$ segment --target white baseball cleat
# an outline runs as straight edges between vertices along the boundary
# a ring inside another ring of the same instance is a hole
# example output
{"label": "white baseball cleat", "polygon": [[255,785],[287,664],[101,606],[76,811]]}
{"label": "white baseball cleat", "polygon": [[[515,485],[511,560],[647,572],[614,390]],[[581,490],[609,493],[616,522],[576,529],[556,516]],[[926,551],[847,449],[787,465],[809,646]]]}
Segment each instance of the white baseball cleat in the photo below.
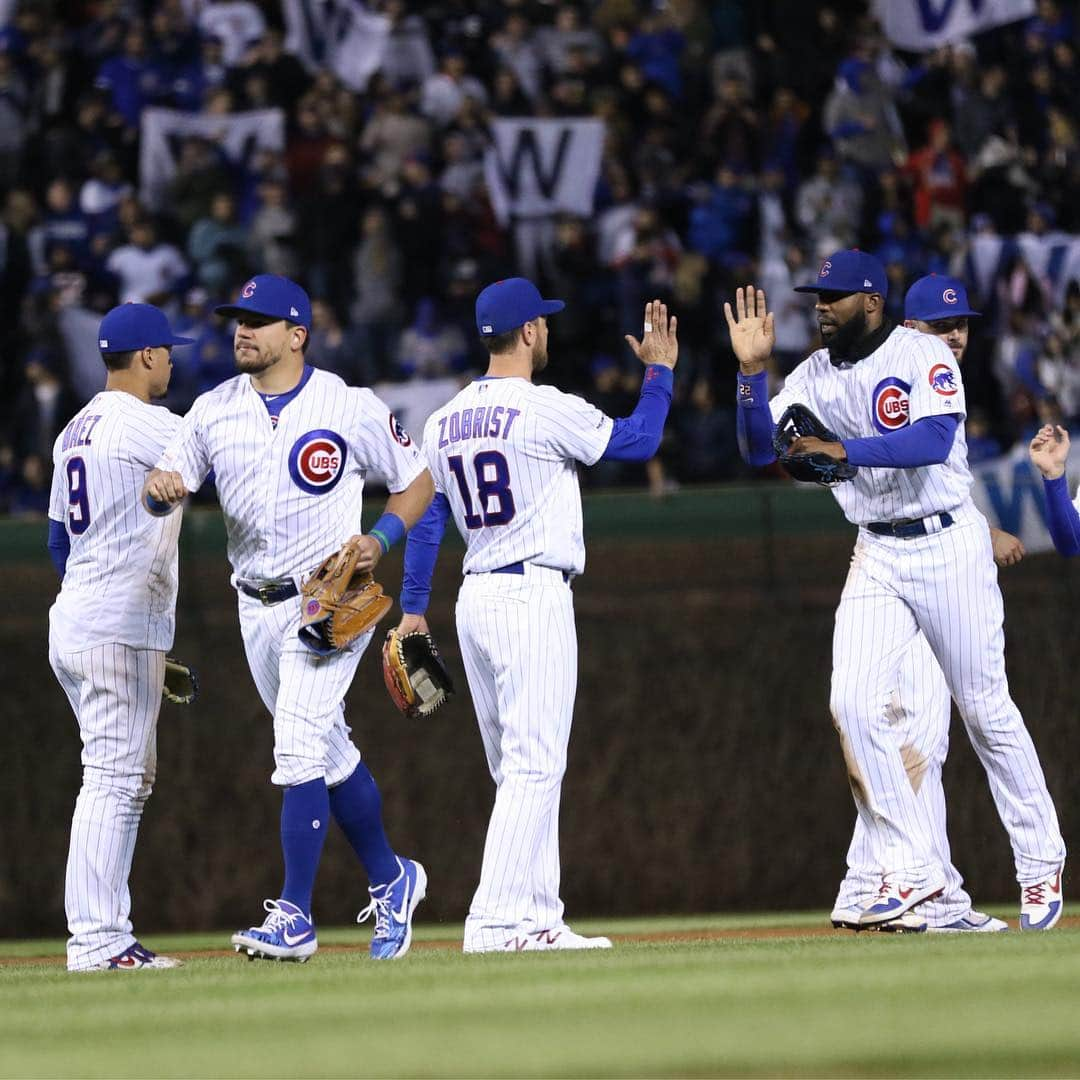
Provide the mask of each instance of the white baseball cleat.
{"label": "white baseball cleat", "polygon": [[912,908],[921,903],[938,895],[943,891],[945,884],[944,874],[940,870],[930,874],[920,882],[911,882],[900,880],[898,876],[884,876],[877,898],[860,915],[860,926],[865,927],[891,922],[899,918]]}
{"label": "white baseball cleat", "polygon": [[887,922],[871,925],[864,925],[859,921],[865,909],[857,907],[834,909],[830,917],[833,928],[855,931],[876,931],[894,933],[924,933],[928,928],[926,920],[915,912],[909,910],[899,917]]}
{"label": "white baseball cleat", "polygon": [[974,910],[970,910],[958,919],[941,926],[928,926],[929,933],[958,933],[971,932],[980,933],[1008,931],[1008,924],[1004,921]]}
{"label": "white baseball cleat", "polygon": [[182,967],[182,960],[157,954],[146,948],[138,942],[135,943],[118,955],[107,959],[103,961],[91,970],[120,970],[125,971],[147,969],[168,969]]}
{"label": "white baseball cleat", "polygon": [[1021,887],[1020,930],[1026,931],[1051,929],[1060,919],[1063,907],[1063,898],[1061,884],[1061,868],[1054,874]]}
{"label": "white baseball cleat", "polygon": [[609,949],[613,947],[610,939],[602,936],[586,937],[573,932],[565,923],[552,929],[516,935],[508,939],[502,947],[502,951],[512,952],[531,951],[578,950]]}

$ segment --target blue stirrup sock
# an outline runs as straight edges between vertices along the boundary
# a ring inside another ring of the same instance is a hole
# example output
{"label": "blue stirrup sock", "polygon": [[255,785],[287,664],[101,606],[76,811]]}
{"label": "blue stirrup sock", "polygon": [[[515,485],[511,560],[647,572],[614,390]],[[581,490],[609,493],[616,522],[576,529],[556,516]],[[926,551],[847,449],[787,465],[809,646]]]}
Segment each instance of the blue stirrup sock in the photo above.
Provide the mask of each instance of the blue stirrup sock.
{"label": "blue stirrup sock", "polygon": [[324,778],[311,781],[286,788],[283,794],[281,820],[281,842],[285,866],[285,879],[280,898],[295,904],[306,915],[310,915],[314,883],[326,835],[330,810],[328,790]]}
{"label": "blue stirrup sock", "polygon": [[385,834],[381,811],[382,803],[379,791],[374,779],[364,763],[360,762],[352,774],[340,784],[329,789],[329,805],[333,815],[365,869],[371,886],[375,887],[392,882],[400,872],[398,860]]}

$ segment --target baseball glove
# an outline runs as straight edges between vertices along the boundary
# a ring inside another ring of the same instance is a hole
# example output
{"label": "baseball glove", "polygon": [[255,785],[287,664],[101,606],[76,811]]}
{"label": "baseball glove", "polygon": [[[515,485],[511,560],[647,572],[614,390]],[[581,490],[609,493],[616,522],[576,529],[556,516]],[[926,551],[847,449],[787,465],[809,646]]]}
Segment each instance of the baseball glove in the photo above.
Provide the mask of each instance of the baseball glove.
{"label": "baseball glove", "polygon": [[198,698],[199,684],[196,671],[184,662],[174,657],[167,656],[165,662],[165,676],[162,691],[162,696],[164,700],[174,704],[184,705],[193,703]]}
{"label": "baseball glove", "polygon": [[828,429],[807,406],[797,403],[786,408],[776,427],[773,439],[773,446],[781,464],[793,479],[828,486],[852,479],[857,473],[858,467],[845,460],[839,461],[822,452],[802,453],[789,453],[788,448],[798,437],[813,436],[828,442],[840,442],[838,436]]}
{"label": "baseball glove", "polygon": [[298,633],[303,644],[320,656],[325,656],[346,647],[359,636],[373,627],[390,609],[392,602],[369,572],[356,571],[355,564],[361,549],[350,540],[341,550],[327,558],[302,588],[301,624]]}
{"label": "baseball glove", "polygon": [[399,635],[395,629],[390,629],[383,647],[383,669],[384,679],[391,698],[398,709],[411,719],[428,716],[454,694],[453,683],[431,635],[420,631]]}

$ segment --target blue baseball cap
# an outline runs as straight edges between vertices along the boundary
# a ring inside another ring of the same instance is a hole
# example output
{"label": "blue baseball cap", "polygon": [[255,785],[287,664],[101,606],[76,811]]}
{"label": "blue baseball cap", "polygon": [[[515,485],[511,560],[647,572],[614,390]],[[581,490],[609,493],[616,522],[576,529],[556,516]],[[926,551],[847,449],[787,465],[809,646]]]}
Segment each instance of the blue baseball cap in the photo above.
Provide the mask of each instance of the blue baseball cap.
{"label": "blue baseball cap", "polygon": [[484,338],[508,332],[540,316],[547,316],[561,311],[566,306],[562,300],[544,300],[537,288],[529,279],[515,277],[494,282],[483,289],[477,298],[475,308],[477,330]]}
{"label": "blue baseball cap", "polygon": [[815,283],[796,287],[795,292],[878,293],[883,297],[887,296],[888,285],[885,267],[875,256],[857,249],[848,249],[835,252],[822,263]]}
{"label": "blue baseball cap", "polygon": [[236,300],[232,303],[215,307],[214,313],[234,318],[245,313],[259,314],[274,319],[282,319],[311,331],[311,302],[304,289],[288,278],[270,274],[261,274],[255,276],[244,284]]}
{"label": "blue baseball cap", "polygon": [[154,306],[141,303],[125,303],[110,310],[103,318],[99,326],[98,343],[100,351],[104,354],[136,351],[143,348],[194,344],[194,339],[175,335],[164,312]]}
{"label": "blue baseball cap", "polygon": [[982,314],[971,309],[964,283],[955,277],[931,274],[916,280],[907,291],[904,303],[904,319],[931,322],[950,318],[978,316]]}

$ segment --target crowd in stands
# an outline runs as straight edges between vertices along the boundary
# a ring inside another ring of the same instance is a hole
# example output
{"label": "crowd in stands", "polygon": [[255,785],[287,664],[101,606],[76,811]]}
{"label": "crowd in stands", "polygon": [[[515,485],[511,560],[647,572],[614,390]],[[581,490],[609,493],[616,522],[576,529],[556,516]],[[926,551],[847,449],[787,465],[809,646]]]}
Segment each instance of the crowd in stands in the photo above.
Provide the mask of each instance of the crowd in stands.
{"label": "crowd in stands", "polygon": [[[928,271],[965,275],[978,310],[966,372],[972,459],[999,455],[1048,418],[1080,422],[1080,282],[1053,284],[1021,256],[1027,239],[1080,233],[1080,81],[1074,8],[1059,0],[1038,0],[1036,16],[918,56],[892,49],[862,0],[430,0],[370,0],[392,26],[378,68],[361,91],[350,89],[329,66],[308,65],[286,50],[286,5],[266,0],[0,0],[0,285],[9,327],[0,343],[0,512],[45,512],[54,435],[101,381],[96,321],[113,304],[133,299],[161,305],[196,346],[176,350],[168,405],[178,411],[233,372],[230,327],[210,312],[255,271],[300,279],[315,301],[310,360],[358,384],[468,376],[484,367],[473,324],[472,299],[487,281],[525,270],[569,306],[551,325],[551,380],[617,415],[632,409],[641,374],[621,335],[639,331],[644,300],[660,295],[678,315],[682,346],[675,407],[657,464],[595,470],[592,483],[648,483],[659,494],[675,484],[743,477],[734,437],[733,371],[721,303],[743,282],[761,282],[776,313],[779,376],[817,344],[812,306],[790,288],[814,276],[819,259],[843,245],[874,251],[889,267],[889,314],[899,319],[905,286]],[[592,217],[559,217],[527,254],[494,215],[482,168],[491,117],[602,117],[607,135]],[[283,109],[287,135],[284,152],[251,154],[239,167],[208,137],[183,138],[166,199],[152,209],[140,195],[140,123],[151,105],[218,116],[255,109]],[[982,282],[971,280],[974,255],[994,248],[1000,261]]]}

